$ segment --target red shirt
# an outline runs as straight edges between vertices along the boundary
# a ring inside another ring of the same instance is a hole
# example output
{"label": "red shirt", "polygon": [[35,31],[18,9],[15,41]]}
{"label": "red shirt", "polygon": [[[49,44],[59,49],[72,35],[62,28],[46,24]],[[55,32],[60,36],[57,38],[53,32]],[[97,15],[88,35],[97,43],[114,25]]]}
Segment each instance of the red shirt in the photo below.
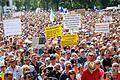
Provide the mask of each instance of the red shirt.
{"label": "red shirt", "polygon": [[101,76],[101,74],[99,70],[100,69],[96,69],[93,73],[89,73],[91,72],[87,69],[83,72],[81,79],[82,80],[100,80]]}
{"label": "red shirt", "polygon": [[113,80],[120,80],[120,73],[116,74],[118,75],[112,75]]}

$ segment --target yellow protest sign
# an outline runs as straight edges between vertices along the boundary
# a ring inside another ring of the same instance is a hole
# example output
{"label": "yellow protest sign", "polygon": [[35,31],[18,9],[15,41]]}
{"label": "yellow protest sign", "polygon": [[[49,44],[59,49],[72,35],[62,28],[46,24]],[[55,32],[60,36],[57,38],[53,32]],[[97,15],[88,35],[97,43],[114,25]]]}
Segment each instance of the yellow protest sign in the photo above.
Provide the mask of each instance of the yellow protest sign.
{"label": "yellow protest sign", "polygon": [[62,46],[66,46],[77,45],[78,41],[78,35],[76,34],[64,34],[66,35],[62,35],[62,39],[61,44]]}
{"label": "yellow protest sign", "polygon": [[62,36],[62,27],[60,25],[58,26],[46,27],[45,29],[45,33],[47,38],[52,38],[60,36]]}

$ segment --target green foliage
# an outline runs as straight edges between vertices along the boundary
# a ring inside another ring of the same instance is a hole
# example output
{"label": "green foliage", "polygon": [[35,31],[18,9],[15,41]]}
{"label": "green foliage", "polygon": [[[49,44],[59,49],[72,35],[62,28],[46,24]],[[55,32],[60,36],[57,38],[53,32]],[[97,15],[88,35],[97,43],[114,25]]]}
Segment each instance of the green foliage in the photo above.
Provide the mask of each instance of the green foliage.
{"label": "green foliage", "polygon": [[[116,5],[120,4],[120,0],[13,0],[14,5],[17,6],[18,10],[20,10],[24,8],[24,9],[29,10],[31,9],[34,10],[39,7],[47,10],[51,8],[51,7],[55,9],[56,10],[58,10],[58,7],[61,6],[66,7],[64,8],[73,9],[84,8],[88,9],[86,8],[90,8],[94,5],[96,5],[98,9],[99,8],[105,8],[109,6],[118,6]],[[4,6],[6,1],[7,0],[0,0],[0,5]]]}

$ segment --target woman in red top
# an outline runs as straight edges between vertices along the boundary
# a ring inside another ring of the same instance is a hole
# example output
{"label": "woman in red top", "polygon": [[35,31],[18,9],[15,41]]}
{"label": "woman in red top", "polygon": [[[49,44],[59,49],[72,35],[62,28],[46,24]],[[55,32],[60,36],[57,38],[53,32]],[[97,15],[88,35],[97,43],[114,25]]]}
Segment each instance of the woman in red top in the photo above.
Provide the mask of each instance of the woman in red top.
{"label": "woman in red top", "polygon": [[120,80],[120,75],[119,68],[119,64],[117,63],[113,63],[112,66],[113,71],[112,72],[112,79],[115,80]]}

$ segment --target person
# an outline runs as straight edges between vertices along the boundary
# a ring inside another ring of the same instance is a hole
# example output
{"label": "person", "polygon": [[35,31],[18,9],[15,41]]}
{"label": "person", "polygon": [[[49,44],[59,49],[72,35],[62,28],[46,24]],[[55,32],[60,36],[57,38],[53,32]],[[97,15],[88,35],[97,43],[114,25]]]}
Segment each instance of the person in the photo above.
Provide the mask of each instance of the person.
{"label": "person", "polygon": [[54,67],[56,63],[56,58],[55,54],[51,54],[50,57],[50,64],[47,66],[51,66]]}
{"label": "person", "polygon": [[99,69],[96,68],[96,66],[95,62],[89,62],[88,64],[88,68],[84,70],[82,76],[81,75],[81,80],[101,80],[101,75]]}
{"label": "person", "polygon": [[115,80],[120,80],[120,75],[119,68],[119,64],[115,62],[115,63],[112,64],[112,79]]}
{"label": "person", "polygon": [[74,70],[70,70],[68,76],[69,77],[65,80],[78,80],[76,79],[76,75],[74,71]]}
{"label": "person", "polygon": [[22,74],[21,79],[24,79],[24,75],[26,71],[30,71],[30,67],[28,65],[24,65],[20,68],[22,69]]}
{"label": "person", "polygon": [[70,61],[71,53],[70,51],[66,51],[65,54],[65,61]]}
{"label": "person", "polygon": [[68,78],[69,70],[71,70],[71,62],[69,61],[67,61],[64,63],[65,69],[62,73],[59,80],[66,80]]}
{"label": "person", "polygon": [[15,59],[16,58],[12,57],[9,63],[10,63],[10,66],[8,67],[7,68],[5,72],[5,73],[9,72],[9,71],[13,73],[13,77],[17,79],[18,80],[20,80],[22,75],[22,72],[21,67],[16,65],[15,63]]}
{"label": "person", "polygon": [[24,79],[22,80],[32,80],[29,70],[28,72],[27,70],[24,74]]}
{"label": "person", "polygon": [[13,73],[10,71],[9,71],[5,73],[4,78],[6,80],[13,80]]}
{"label": "person", "polygon": [[84,68],[86,68],[89,62],[93,62],[95,59],[95,54],[92,52],[88,52],[87,56],[87,60],[84,64]]}
{"label": "person", "polygon": [[36,54],[32,54],[31,61],[31,65],[34,66],[35,70],[37,71],[37,75],[39,71],[39,66],[43,64],[42,63],[37,61],[37,55]]}
{"label": "person", "polygon": [[102,62],[105,73],[107,70],[108,72],[111,66],[112,68],[112,54],[108,48],[105,52],[105,57]]}
{"label": "person", "polygon": [[94,61],[96,65],[96,69],[99,69],[101,76],[101,80],[104,80],[104,70],[102,68],[102,62],[101,64],[100,60],[96,60]]}
{"label": "person", "polygon": [[76,79],[79,80],[81,80],[81,77],[83,73],[84,68],[83,65],[79,64],[81,65],[78,65],[78,71],[76,75]]}
{"label": "person", "polygon": [[60,64],[61,63],[56,63],[55,67],[54,65],[55,76],[57,79],[58,80],[59,80],[62,70],[61,68],[62,68]]}
{"label": "person", "polygon": [[100,48],[100,54],[97,58],[97,60],[98,60],[102,61],[104,58],[104,56],[106,48],[107,47],[103,46]]}
{"label": "person", "polygon": [[24,65],[22,67],[27,65],[29,67],[31,74],[35,76],[36,77],[37,76],[37,72],[34,67],[34,66],[30,64],[30,58],[27,56],[25,56],[24,59]]}
{"label": "person", "polygon": [[84,65],[85,61],[86,63],[85,51],[84,49],[80,49],[80,51],[78,53],[78,63],[79,63],[83,65]]}
{"label": "person", "polygon": [[104,76],[104,80],[112,80],[112,77],[110,72],[105,72]]}

